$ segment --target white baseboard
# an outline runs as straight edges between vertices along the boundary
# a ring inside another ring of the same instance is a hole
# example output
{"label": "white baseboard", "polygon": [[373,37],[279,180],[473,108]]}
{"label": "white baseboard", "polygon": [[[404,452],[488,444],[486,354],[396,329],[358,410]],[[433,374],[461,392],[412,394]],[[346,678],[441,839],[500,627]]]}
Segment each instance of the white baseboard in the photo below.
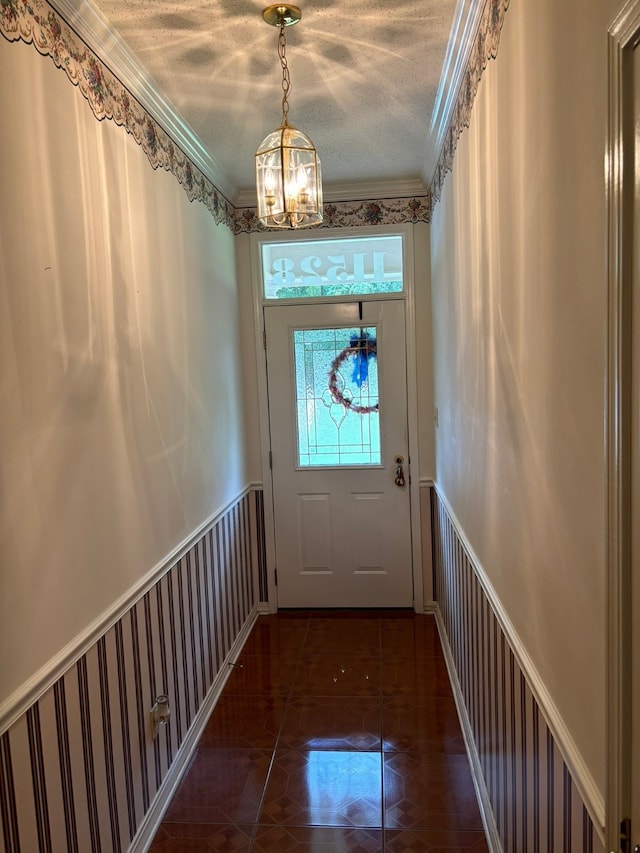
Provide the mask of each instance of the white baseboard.
{"label": "white baseboard", "polygon": [[520,669],[526,678],[534,698],[538,705],[563,759],[569,770],[579,793],[591,816],[600,839],[604,844],[605,808],[603,795],[596,784],[561,714],[508,615],[483,566],[473,549],[447,499],[438,485],[434,484],[438,497],[445,509],[455,529],[456,535],[464,548],[478,580]]}
{"label": "white baseboard", "polygon": [[180,543],[160,562],[147,573],[53,657],[4,701],[0,703],[0,735],[7,730],[84,654],[168,572],[218,521],[248,494],[250,487],[245,487],[240,494],[219,508],[196,529]]}
{"label": "white baseboard", "polygon": [[254,625],[258,615],[258,607],[254,607],[249,615],[228,654],[217,677],[204,700],[160,787],[135,836],[129,849],[129,853],[145,853],[153,841],[172,798],[180,783],[185,770],[215,706],[219,699],[234,665]]}
{"label": "white baseboard", "polygon": [[425,612],[432,613],[435,617],[461,726],[472,775],[473,782],[490,853],[504,853],[485,781],[470,721],[468,716],[452,654],[441,613],[437,602],[425,603]]}

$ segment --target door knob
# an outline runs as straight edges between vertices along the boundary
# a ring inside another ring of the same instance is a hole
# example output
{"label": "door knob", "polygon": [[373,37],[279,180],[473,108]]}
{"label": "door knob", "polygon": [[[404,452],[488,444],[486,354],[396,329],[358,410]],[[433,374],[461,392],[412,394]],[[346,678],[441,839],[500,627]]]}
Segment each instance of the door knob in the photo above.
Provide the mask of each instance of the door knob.
{"label": "door knob", "polygon": [[394,462],[396,466],[395,479],[394,481],[396,486],[403,488],[406,484],[403,466],[404,464],[404,458],[402,455],[398,455],[394,458]]}

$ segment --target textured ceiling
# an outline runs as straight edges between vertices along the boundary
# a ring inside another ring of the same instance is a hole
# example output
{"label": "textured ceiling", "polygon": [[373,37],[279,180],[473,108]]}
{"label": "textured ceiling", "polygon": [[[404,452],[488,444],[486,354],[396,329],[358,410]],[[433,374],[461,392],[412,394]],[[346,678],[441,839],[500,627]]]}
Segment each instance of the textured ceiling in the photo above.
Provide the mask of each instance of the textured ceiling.
{"label": "textured ceiling", "polygon": [[[286,30],[287,56],[291,77],[289,122],[310,135],[321,157],[325,187],[409,180],[428,180],[435,163],[434,142],[430,127],[454,14],[455,0],[299,0],[303,20]],[[262,11],[269,3],[258,0],[96,0],[97,6],[163,96],[185,120],[224,175],[233,195],[253,190],[255,150],[264,137],[279,125],[281,117],[281,71],[277,53],[278,29],[263,22]]]}

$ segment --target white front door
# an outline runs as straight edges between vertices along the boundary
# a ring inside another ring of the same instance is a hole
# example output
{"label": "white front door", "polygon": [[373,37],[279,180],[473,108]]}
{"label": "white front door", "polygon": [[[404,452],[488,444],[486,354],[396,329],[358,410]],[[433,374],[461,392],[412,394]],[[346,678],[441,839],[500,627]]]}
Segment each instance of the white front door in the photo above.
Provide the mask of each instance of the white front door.
{"label": "white front door", "polygon": [[272,466],[278,607],[412,607],[413,589],[408,454],[407,397],[404,301],[391,300],[344,304],[312,304],[264,308]]}

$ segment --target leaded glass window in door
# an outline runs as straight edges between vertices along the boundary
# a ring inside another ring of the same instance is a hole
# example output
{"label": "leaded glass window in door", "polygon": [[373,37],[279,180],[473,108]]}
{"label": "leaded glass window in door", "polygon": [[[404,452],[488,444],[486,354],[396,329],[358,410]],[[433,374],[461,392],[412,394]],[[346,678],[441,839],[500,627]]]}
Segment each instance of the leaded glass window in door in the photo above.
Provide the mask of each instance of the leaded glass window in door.
{"label": "leaded glass window in door", "polygon": [[341,466],[369,466],[381,464],[377,336],[375,327],[347,327],[343,328],[301,329],[293,330],[298,467]]}

